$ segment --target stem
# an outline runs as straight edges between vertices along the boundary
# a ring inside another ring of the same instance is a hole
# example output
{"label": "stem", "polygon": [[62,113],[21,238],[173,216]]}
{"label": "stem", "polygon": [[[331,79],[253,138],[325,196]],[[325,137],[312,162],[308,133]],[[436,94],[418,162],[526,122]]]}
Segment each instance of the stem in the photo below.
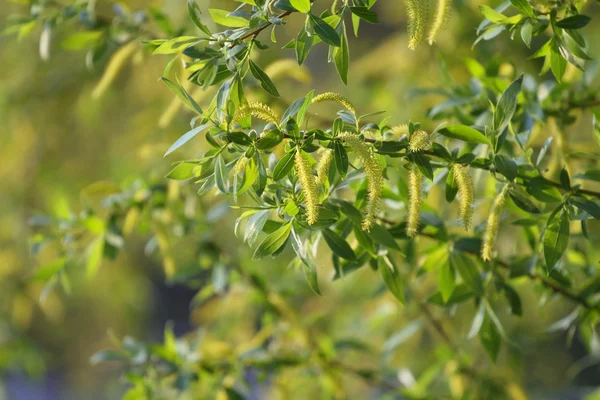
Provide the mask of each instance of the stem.
{"label": "stem", "polygon": [[[273,24],[270,21],[261,27],[260,27],[255,30],[248,33],[242,36],[239,40],[243,41],[249,38],[255,39],[262,31]],[[277,18],[281,19],[287,17],[293,12],[287,11],[283,13],[282,13],[277,16]]]}

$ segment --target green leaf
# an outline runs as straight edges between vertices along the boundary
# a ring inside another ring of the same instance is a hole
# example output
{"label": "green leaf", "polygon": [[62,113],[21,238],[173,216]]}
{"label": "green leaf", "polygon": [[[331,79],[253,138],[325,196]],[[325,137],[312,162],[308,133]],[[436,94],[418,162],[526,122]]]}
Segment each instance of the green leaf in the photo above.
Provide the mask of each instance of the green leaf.
{"label": "green leaf", "polygon": [[552,43],[550,54],[550,65],[552,72],[556,79],[560,82],[566,70],[567,62],[561,54],[559,46],[558,41],[553,38]]}
{"label": "green leaf", "polygon": [[249,26],[249,21],[244,18],[237,16],[229,16],[229,12],[225,10],[217,9],[209,9],[209,13],[211,17],[214,22],[224,26],[231,27],[236,27],[236,28]]}
{"label": "green leaf", "polygon": [[285,154],[279,161],[276,165],[273,172],[273,180],[276,181],[283,179],[289,172],[293,168],[294,164],[294,160],[296,153],[295,149],[290,152]]}
{"label": "green leaf", "polygon": [[567,29],[580,29],[584,27],[591,22],[591,18],[587,16],[579,14],[580,15],[576,15],[568,17],[556,22],[556,26],[560,28]]}
{"label": "green leaf", "polygon": [[167,85],[170,91],[180,99],[183,103],[185,105],[191,110],[197,112],[198,114],[202,114],[202,109],[197,103],[187,92],[182,86],[164,77],[161,77],[160,80]]}
{"label": "green leaf", "polygon": [[342,179],[344,179],[346,175],[348,168],[348,156],[346,151],[342,144],[337,140],[333,141],[334,151],[334,158],[336,167]]}
{"label": "green leaf", "polygon": [[85,49],[93,46],[100,40],[104,33],[105,32],[100,30],[98,31],[84,31],[75,33],[71,35],[61,42],[62,47],[68,50],[76,50]]}
{"label": "green leaf", "polygon": [[448,126],[443,128],[438,131],[441,135],[452,138],[461,140],[467,142],[473,143],[490,144],[490,143],[487,137],[476,129],[463,125],[457,125],[453,126]]}
{"label": "green leaf", "polygon": [[520,186],[516,185],[511,185],[509,190],[509,194],[514,203],[520,208],[527,212],[532,213],[538,214],[542,212],[541,211]]}
{"label": "green leaf", "polygon": [[447,258],[446,259],[445,264],[441,266],[439,274],[439,288],[442,299],[445,304],[450,299],[456,287],[456,280],[455,271],[452,267]]}
{"label": "green leaf", "polygon": [[349,60],[349,49],[345,23],[342,23],[342,27],[341,40],[340,46],[334,50],[334,60],[337,72],[343,82],[347,85],[348,78]]}
{"label": "green leaf", "polygon": [[265,257],[273,254],[277,252],[286,242],[290,234],[292,226],[291,222],[288,222],[266,237],[257,248],[252,257],[255,260],[261,259]]}
{"label": "green leaf", "polygon": [[492,22],[502,22],[507,17],[502,14],[488,6],[484,5],[480,5],[482,6],[479,6],[480,11],[484,14],[485,18]]}
{"label": "green leaf", "polygon": [[564,253],[568,245],[570,231],[568,213],[564,211],[557,213],[552,213],[547,224],[543,242],[544,250],[544,254],[546,262],[546,269],[549,274],[560,259]]}
{"label": "green leaf", "polygon": [[512,4],[512,5],[531,18],[536,18],[536,16],[532,7],[528,0],[510,0]]}
{"label": "green leaf", "polygon": [[169,179],[178,180],[187,180],[195,177],[195,170],[198,166],[195,164],[182,162],[177,165],[167,174],[165,178]]}
{"label": "green leaf", "polygon": [[268,93],[276,97],[280,97],[280,95],[271,79],[268,76],[260,67],[251,60],[249,60],[249,64],[250,70],[253,76],[260,82],[263,89]]}
{"label": "green leaf", "polygon": [[63,257],[56,259],[50,263],[38,268],[30,279],[35,281],[46,282],[51,278],[60,272],[65,267],[67,259]]}
{"label": "green leaf", "polygon": [[295,49],[297,60],[299,65],[302,65],[310,51],[312,47],[313,43],[313,37],[309,35],[304,26],[303,26],[299,32],[297,36],[295,45]]}
{"label": "green leaf", "polygon": [[378,259],[378,268],[383,279],[387,287],[390,291],[400,302],[400,303],[404,304],[404,292],[403,283],[401,279],[400,275],[396,266],[391,259],[387,256],[383,256]]}
{"label": "green leaf", "polygon": [[453,269],[458,272],[465,284],[471,288],[474,292],[479,294],[483,293],[483,288],[481,278],[476,263],[468,256],[461,252],[453,251],[450,255],[450,264]]}
{"label": "green leaf", "polygon": [[159,55],[161,54],[165,55],[179,53],[188,48],[197,44],[204,39],[194,36],[182,36],[167,41],[163,43],[154,50],[153,54]]}
{"label": "green leaf", "polygon": [[518,175],[517,168],[518,168],[516,162],[512,159],[506,156],[502,155],[496,155],[494,159],[494,164],[499,173],[506,177],[510,181],[514,181]]}
{"label": "green leaf", "polygon": [[445,195],[446,201],[450,203],[454,200],[456,196],[458,191],[458,187],[452,169],[449,169],[445,184]]}
{"label": "green leaf", "polygon": [[100,266],[104,252],[104,247],[105,241],[103,235],[96,238],[88,247],[86,251],[86,274],[89,279],[93,278],[96,274],[98,269]]}
{"label": "green leaf", "polygon": [[216,159],[215,166],[215,181],[217,186],[222,193],[229,194],[229,187],[227,167],[223,158],[220,154]]}
{"label": "green leaf", "polygon": [[306,13],[310,12],[311,8],[311,4],[310,0],[289,0],[290,4],[297,10],[302,13]]}
{"label": "green leaf", "polygon": [[291,243],[293,249],[303,264],[304,268],[305,276],[310,287],[313,292],[318,295],[322,295],[318,284],[317,267],[316,263],[310,248],[310,241],[303,242],[295,230],[292,227],[291,236]]}
{"label": "green leaf", "polygon": [[482,344],[485,349],[492,360],[492,361],[496,362],[499,352],[501,345],[501,336],[497,328],[489,316],[486,315],[483,324],[479,332],[479,337]]}
{"label": "green leaf", "polygon": [[176,140],[167,151],[164,156],[168,155],[186,143],[198,134],[206,129],[212,125],[210,124],[205,124],[197,127],[189,131]]}
{"label": "green leaf", "polygon": [[512,82],[506,90],[502,94],[497,104],[494,114],[493,125],[495,130],[499,133],[503,132],[510,122],[516,110],[518,99],[521,89],[523,78],[523,73],[516,80]]}
{"label": "green leaf", "polygon": [[394,238],[388,230],[382,226],[378,224],[374,224],[368,234],[374,242],[384,246],[389,249],[394,249],[398,251],[401,251],[400,247],[399,247]]}
{"label": "green leaf", "polygon": [[356,7],[350,7],[351,13],[366,21],[373,24],[379,24],[377,13],[373,11],[367,7],[358,6]]}
{"label": "green leaf", "polygon": [[274,128],[269,130],[265,130],[256,144],[256,149],[263,150],[271,148],[282,142],[284,137],[282,132],[278,128]]}
{"label": "green leaf", "polygon": [[321,231],[323,235],[323,238],[334,254],[342,258],[352,261],[357,260],[354,252],[348,243],[340,236],[332,230],[327,228]]}
{"label": "green leaf", "polygon": [[188,0],[187,3],[188,13],[190,18],[196,26],[202,31],[208,35],[211,35],[211,33],[207,26],[201,22],[200,16],[201,14],[199,7],[194,0]]}
{"label": "green leaf", "polygon": [[314,31],[321,40],[327,44],[331,46],[337,47],[341,46],[341,39],[339,34],[328,24],[320,18],[312,14],[309,14],[309,18]]}

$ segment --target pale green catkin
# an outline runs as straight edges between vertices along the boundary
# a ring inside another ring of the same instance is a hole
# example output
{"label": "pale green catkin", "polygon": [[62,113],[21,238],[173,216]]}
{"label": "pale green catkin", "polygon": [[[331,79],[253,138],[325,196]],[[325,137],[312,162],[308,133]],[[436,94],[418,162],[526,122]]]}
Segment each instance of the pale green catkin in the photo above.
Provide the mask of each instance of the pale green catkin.
{"label": "pale green catkin", "polygon": [[484,261],[489,261],[492,259],[492,255],[495,244],[499,226],[500,216],[506,200],[506,195],[509,186],[507,184],[495,199],[490,210],[486,228],[484,233],[481,256]]}
{"label": "pale green catkin", "polygon": [[277,115],[273,109],[266,105],[262,103],[258,102],[252,102],[248,104],[240,106],[236,112],[234,117],[231,123],[236,123],[248,116],[260,119],[267,122],[270,122],[276,125],[278,124],[278,119]]}
{"label": "pale green catkin", "polygon": [[428,12],[428,1],[424,0],[405,0],[407,12],[408,31],[409,39],[408,49],[415,50],[419,44],[423,41],[425,35]]}
{"label": "pale green catkin", "polygon": [[474,191],[474,187],[472,179],[468,173],[466,167],[454,163],[453,168],[454,177],[458,188],[460,215],[463,225],[467,231],[470,227],[473,214]]}
{"label": "pale green catkin", "polygon": [[410,139],[409,145],[408,147],[410,152],[416,152],[421,151],[427,149],[430,145],[430,137],[427,132],[423,130],[419,130],[412,135]]}
{"label": "pale green catkin", "polygon": [[306,214],[307,222],[310,226],[317,222],[319,213],[318,194],[318,188],[309,162],[305,157],[301,150],[297,150],[295,157],[295,164],[298,175],[298,179],[303,192],[306,208]]}
{"label": "pale green catkin", "polygon": [[365,212],[362,223],[362,229],[369,232],[375,221],[375,219],[380,207],[380,203],[384,185],[384,181],[381,168],[374,155],[371,147],[367,144],[357,135],[349,132],[345,132],[339,135],[339,139],[348,145],[362,163],[367,179],[367,199],[365,207]]}
{"label": "pale green catkin", "polygon": [[410,168],[408,177],[409,197],[408,211],[406,232],[407,236],[411,238],[415,236],[418,230],[420,219],[420,210],[422,202],[423,192],[423,176],[417,166],[413,164]]}
{"label": "pale green catkin", "polygon": [[327,92],[316,96],[312,99],[311,104],[328,101],[333,101],[338,103],[342,105],[349,111],[356,116],[356,110],[353,104],[345,97],[339,94],[331,92]]}
{"label": "pale green catkin", "polygon": [[429,30],[428,37],[428,41],[431,46],[434,43],[438,34],[445,26],[447,22],[450,18],[453,6],[452,0],[436,0],[436,6],[435,8],[433,22]]}
{"label": "pale green catkin", "polygon": [[317,185],[320,186],[326,182],[331,164],[333,160],[334,156],[333,150],[329,149],[324,149],[319,160],[316,168],[317,172]]}

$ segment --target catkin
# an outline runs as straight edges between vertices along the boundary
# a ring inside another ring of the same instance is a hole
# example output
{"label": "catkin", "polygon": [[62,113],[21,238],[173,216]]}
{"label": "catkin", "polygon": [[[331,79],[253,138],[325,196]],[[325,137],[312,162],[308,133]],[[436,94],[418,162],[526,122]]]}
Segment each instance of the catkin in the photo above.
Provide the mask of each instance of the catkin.
{"label": "catkin", "polygon": [[258,102],[252,102],[248,104],[240,106],[237,110],[231,123],[236,123],[248,116],[251,116],[276,125],[278,124],[278,118],[274,110],[268,106],[262,103]]}
{"label": "catkin", "polygon": [[410,139],[409,145],[408,147],[410,152],[416,152],[424,150],[428,148],[430,144],[430,136],[425,130],[419,130],[413,134]]}
{"label": "catkin", "polygon": [[324,149],[318,163],[316,168],[317,172],[317,176],[316,181],[317,185],[320,186],[326,182],[330,167],[333,160],[334,154],[331,149]]}
{"label": "catkin", "polygon": [[409,40],[409,49],[414,50],[423,40],[425,35],[428,10],[428,0],[405,0],[407,11],[407,16]]}
{"label": "catkin", "polygon": [[116,78],[118,74],[125,65],[126,62],[132,57],[134,52],[138,49],[138,42],[134,40],[129,42],[118,49],[111,57],[105,69],[103,76],[92,92],[92,97],[96,99],[102,96],[102,95]]}
{"label": "catkin", "polygon": [[473,213],[474,191],[474,187],[472,179],[468,173],[466,167],[454,163],[453,168],[454,177],[458,188],[458,193],[460,197],[460,215],[463,225],[467,231],[470,227]]}
{"label": "catkin", "polygon": [[362,229],[369,232],[375,221],[376,214],[378,213],[384,184],[381,168],[375,157],[370,146],[369,146],[356,135],[348,132],[345,132],[339,135],[340,140],[347,144],[361,161],[367,178],[367,201],[365,207],[365,214],[362,223]]}
{"label": "catkin", "polygon": [[413,164],[409,170],[408,182],[409,192],[409,197],[408,212],[406,232],[407,236],[411,238],[415,236],[418,230],[420,218],[420,210],[422,202],[423,192],[423,176],[417,166]]}
{"label": "catkin", "polygon": [[238,160],[235,165],[234,167],[234,171],[239,175],[241,175],[245,170],[249,160],[251,160],[244,155],[242,155]]}
{"label": "catkin", "polygon": [[314,176],[309,162],[305,157],[301,150],[297,150],[295,157],[295,164],[298,175],[298,177],[305,199],[307,224],[312,225],[317,222],[319,213],[318,200],[318,190]]}
{"label": "catkin", "polygon": [[316,96],[312,99],[311,104],[328,101],[332,101],[337,102],[345,107],[349,111],[356,116],[356,110],[353,104],[345,97],[339,94],[331,92],[327,92]]}
{"label": "catkin", "polygon": [[433,22],[429,30],[428,37],[428,41],[431,46],[434,42],[438,34],[444,27],[446,23],[449,19],[451,14],[453,5],[451,0],[436,0],[436,6],[435,8]]}
{"label": "catkin", "polygon": [[490,210],[486,228],[484,234],[481,252],[482,259],[489,262],[492,258],[492,253],[495,245],[499,224],[500,215],[504,206],[506,199],[506,195],[508,188],[507,184],[495,199]]}

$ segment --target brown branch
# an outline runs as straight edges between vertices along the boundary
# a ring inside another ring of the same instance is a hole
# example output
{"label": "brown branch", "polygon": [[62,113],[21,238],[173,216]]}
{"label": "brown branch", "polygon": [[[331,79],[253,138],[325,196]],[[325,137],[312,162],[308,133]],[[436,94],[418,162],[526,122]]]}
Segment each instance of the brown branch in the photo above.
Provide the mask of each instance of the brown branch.
{"label": "brown branch", "polygon": [[[268,27],[273,25],[273,23],[269,22],[266,23],[266,24],[260,27],[255,30],[248,33],[239,38],[239,40],[243,41],[249,38],[255,39],[260,33]],[[286,17],[288,16],[293,12],[287,11],[277,16],[277,18],[281,19]]]}

